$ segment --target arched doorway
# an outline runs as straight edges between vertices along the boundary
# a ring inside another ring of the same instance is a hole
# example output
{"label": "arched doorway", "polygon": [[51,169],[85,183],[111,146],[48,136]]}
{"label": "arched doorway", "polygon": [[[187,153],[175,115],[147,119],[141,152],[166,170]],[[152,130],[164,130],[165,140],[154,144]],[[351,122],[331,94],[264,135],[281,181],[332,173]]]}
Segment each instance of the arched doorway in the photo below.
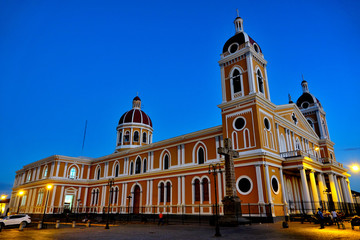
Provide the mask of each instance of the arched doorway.
{"label": "arched doorway", "polygon": [[140,203],[140,188],[137,184],[134,189],[134,196],[133,205],[134,203],[133,208],[133,212],[134,214],[138,214],[139,213]]}

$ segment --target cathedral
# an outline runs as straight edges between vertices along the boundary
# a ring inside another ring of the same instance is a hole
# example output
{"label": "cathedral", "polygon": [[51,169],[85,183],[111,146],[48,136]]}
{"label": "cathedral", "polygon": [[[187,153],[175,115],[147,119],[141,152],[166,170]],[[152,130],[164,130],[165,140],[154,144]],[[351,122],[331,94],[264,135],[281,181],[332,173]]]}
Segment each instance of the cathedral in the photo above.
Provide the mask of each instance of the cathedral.
{"label": "cathedral", "polygon": [[[98,158],[73,157],[58,155],[51,156],[26,165],[16,173],[10,204],[10,213],[59,214],[65,212],[92,213],[103,213],[109,210],[111,214],[149,214],[163,212],[175,215],[179,214],[194,215],[213,215],[212,206],[219,201],[219,215],[225,214],[222,200],[226,195],[226,181],[224,169],[224,156],[218,153],[218,149],[224,146],[224,139],[231,139],[231,149],[237,153],[233,160],[233,169],[235,193],[240,200],[242,216],[263,217],[275,219],[299,213],[313,214],[319,207],[326,209],[347,210],[353,204],[347,170],[337,161],[327,125],[326,114],[321,103],[311,92],[307,81],[301,81],[302,94],[295,103],[291,101],[282,105],[276,105],[271,102],[267,72],[267,62],[259,44],[244,31],[242,18],[238,17],[234,20],[235,34],[224,44],[219,62],[221,77],[222,102],[218,106],[221,110],[222,125],[153,143],[153,121],[141,108],[142,100],[137,95],[132,102],[132,108],[121,116],[116,129],[117,136],[114,153]],[[217,166],[222,170],[210,175],[209,166]]]}

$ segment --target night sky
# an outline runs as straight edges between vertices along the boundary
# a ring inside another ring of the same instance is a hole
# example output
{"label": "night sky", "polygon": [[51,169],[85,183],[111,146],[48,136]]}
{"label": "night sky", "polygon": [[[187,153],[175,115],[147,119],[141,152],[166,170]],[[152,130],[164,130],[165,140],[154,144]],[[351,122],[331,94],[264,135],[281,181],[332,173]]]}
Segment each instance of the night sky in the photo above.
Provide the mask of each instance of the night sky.
{"label": "night sky", "polygon": [[[16,171],[25,165],[52,155],[100,157],[114,152],[116,141],[116,127],[121,115],[132,108],[132,99],[138,94],[142,101],[144,111],[151,117],[154,128],[154,142],[215,126],[221,125],[221,114],[217,105],[222,103],[220,73],[218,62],[223,45],[235,32],[233,23],[237,7],[244,22],[244,29],[260,46],[268,63],[267,69],[272,101],[276,104],[287,104],[289,92],[295,102],[301,94],[301,74],[308,81],[310,90],[320,101],[326,111],[331,140],[335,142],[335,155],[337,160],[347,166],[354,162],[360,162],[359,93],[360,86],[358,61],[360,32],[359,1],[173,1],[33,1],[1,0],[0,5],[0,150],[1,156],[0,193],[10,194]],[[353,173],[350,179],[353,190],[360,191],[360,174]],[[88,124],[84,151],[81,150],[86,119]]]}

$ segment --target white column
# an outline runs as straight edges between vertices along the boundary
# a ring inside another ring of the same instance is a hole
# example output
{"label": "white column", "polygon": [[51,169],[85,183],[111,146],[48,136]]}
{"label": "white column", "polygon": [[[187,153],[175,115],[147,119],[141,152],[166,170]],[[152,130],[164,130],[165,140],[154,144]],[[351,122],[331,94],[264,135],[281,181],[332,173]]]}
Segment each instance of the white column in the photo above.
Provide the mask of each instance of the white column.
{"label": "white column", "polygon": [[177,148],[177,165],[180,166],[181,164],[181,145],[178,145]]}
{"label": "white column", "polygon": [[254,72],[253,67],[252,56],[250,52],[246,54],[247,65],[248,73],[249,86],[250,92],[249,94],[256,92],[254,77]]}
{"label": "white column", "polygon": [[265,168],[266,185],[267,195],[268,201],[269,203],[273,203],[272,198],[271,192],[270,181],[269,172],[268,165],[266,164],[264,164]]}
{"label": "white column", "polygon": [[51,166],[49,177],[53,177],[54,176],[53,172],[54,174],[55,162],[53,162],[52,161]]}
{"label": "white column", "polygon": [[347,185],[350,200],[351,203],[354,203],[352,195],[350,186],[350,182],[349,179],[346,179],[345,181],[346,183],[346,187]]}
{"label": "white column", "polygon": [[332,173],[330,173],[328,174],[329,180],[331,193],[333,201],[334,202],[336,203],[339,202],[338,196],[335,184],[334,178]]}
{"label": "white column", "polygon": [[[88,189],[90,188],[86,187],[85,190],[85,192],[83,200],[83,207],[86,207],[87,205],[87,201]],[[85,211],[85,208],[82,209]]]}
{"label": "white column", "polygon": [[288,210],[288,206],[286,194],[286,184],[285,184],[283,176],[283,172],[282,168],[279,169],[280,173],[280,177],[282,193],[282,197],[284,206],[284,215],[288,216],[289,214]]}
{"label": "white column", "polygon": [[177,205],[180,205],[181,203],[181,176],[178,176],[178,187],[177,185],[178,193],[178,200]]}
{"label": "white column", "polygon": [[314,172],[312,169],[309,174],[311,186],[312,193],[314,202],[315,210],[319,208],[320,208],[318,192],[317,191],[316,183],[315,179]]}
{"label": "white column", "polygon": [[81,169],[81,170],[79,178],[82,179],[83,179],[84,165],[83,163]]}
{"label": "white column", "polygon": [[60,197],[59,202],[59,207],[62,207],[63,206],[62,202],[63,202],[64,186],[62,186],[61,189]]}
{"label": "white column", "polygon": [[153,203],[152,199],[153,201],[153,180],[150,180],[150,198],[149,205],[152,205]]}
{"label": "white column", "polygon": [[321,201],[327,201],[325,190],[326,188],[325,182],[324,182],[322,177],[322,173],[320,173],[317,175],[319,188],[320,196]]}
{"label": "white column", "polygon": [[298,169],[300,170],[300,172],[302,185],[303,195],[305,203],[305,207],[306,207],[307,214],[311,214],[312,213],[310,201],[310,197],[308,185],[306,177],[305,169],[302,167]]}
{"label": "white column", "polygon": [[222,86],[221,84],[222,88],[222,101],[223,103],[226,102],[226,93],[225,80],[226,82],[225,75],[224,66],[222,63],[221,68],[221,80]]}
{"label": "white column", "polygon": [[182,185],[181,183],[182,191],[182,205],[185,205],[185,176],[182,176]]}
{"label": "white column", "polygon": [[261,172],[261,165],[257,165],[255,166],[256,170],[257,185],[258,191],[258,203],[263,204],[264,204],[263,188],[262,183],[263,185],[262,181]]}
{"label": "white column", "polygon": [[343,177],[340,177],[339,180],[340,180],[341,188],[343,192],[344,201],[347,203],[349,203],[352,201],[349,198],[348,189],[346,185],[345,180]]}
{"label": "white column", "polygon": [[342,193],[342,189],[340,185],[339,184],[339,179],[335,174],[334,176],[335,184],[337,189],[338,195],[340,202],[345,202],[345,198],[344,200]]}
{"label": "white column", "polygon": [[66,175],[67,167],[68,163],[66,162],[65,164],[63,176],[65,179]]}
{"label": "white column", "polygon": [[221,173],[219,172],[217,172],[217,180],[218,196],[218,202],[221,202],[222,198],[222,194],[221,179]]}
{"label": "white column", "polygon": [[56,175],[54,176],[58,177],[60,166],[60,161],[56,162],[59,164],[57,164]]}

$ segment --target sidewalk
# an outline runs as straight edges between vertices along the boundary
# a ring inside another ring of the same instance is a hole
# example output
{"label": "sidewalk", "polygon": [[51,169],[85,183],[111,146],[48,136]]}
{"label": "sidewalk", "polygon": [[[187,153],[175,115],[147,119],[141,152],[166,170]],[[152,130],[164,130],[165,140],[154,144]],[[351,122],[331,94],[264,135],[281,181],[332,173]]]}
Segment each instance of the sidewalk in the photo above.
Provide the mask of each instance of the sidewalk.
{"label": "sidewalk", "polygon": [[128,224],[112,226],[107,230],[102,226],[99,225],[88,228],[82,225],[72,228],[68,225],[62,225],[60,229],[54,229],[51,225],[48,229],[38,230],[34,228],[26,228],[23,232],[19,232],[17,228],[9,229],[4,229],[0,234],[0,239],[32,239],[36,240],[63,239],[74,239],[78,240],[103,239],[105,240],[110,239],[147,239],[151,240],[174,239],[198,240],[205,239],[237,239],[249,239],[253,240],[258,239],[322,239],[326,240],[333,239],[360,239],[360,231],[357,226],[355,230],[351,230],[350,224],[346,222],[346,230],[338,229],[337,226],[328,226],[324,229],[319,229],[319,225],[307,223],[303,224],[296,222],[289,223],[289,228],[283,229],[281,222],[273,224],[257,224],[242,226],[231,228],[219,228],[222,236],[218,238],[214,237],[215,232],[215,228],[211,226],[187,225],[170,225],[158,226],[154,224]]}

